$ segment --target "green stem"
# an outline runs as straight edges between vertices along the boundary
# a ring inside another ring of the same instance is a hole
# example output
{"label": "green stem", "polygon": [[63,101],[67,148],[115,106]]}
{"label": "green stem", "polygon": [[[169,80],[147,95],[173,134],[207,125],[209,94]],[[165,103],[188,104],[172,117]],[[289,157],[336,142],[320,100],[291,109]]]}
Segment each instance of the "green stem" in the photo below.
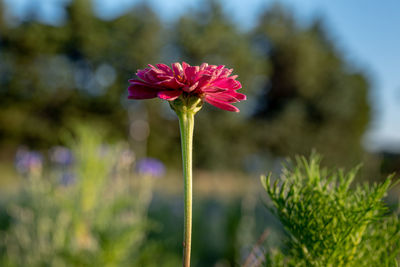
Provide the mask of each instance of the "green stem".
{"label": "green stem", "polygon": [[194,112],[190,110],[185,110],[177,113],[179,120],[181,139],[182,158],[183,166],[184,190],[184,230],[183,253],[183,267],[190,267],[191,242],[192,224],[192,144],[193,140],[194,120]]}

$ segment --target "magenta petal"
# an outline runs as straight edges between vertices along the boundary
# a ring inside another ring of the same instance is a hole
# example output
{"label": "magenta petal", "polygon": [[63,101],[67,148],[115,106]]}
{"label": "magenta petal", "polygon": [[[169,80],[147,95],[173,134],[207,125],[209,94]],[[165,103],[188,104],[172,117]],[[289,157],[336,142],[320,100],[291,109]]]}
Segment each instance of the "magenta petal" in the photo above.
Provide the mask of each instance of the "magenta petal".
{"label": "magenta petal", "polygon": [[219,93],[227,91],[229,89],[222,88],[211,86],[210,87],[206,87],[201,89],[202,92],[207,93]]}
{"label": "magenta petal", "polygon": [[181,78],[184,76],[183,71],[183,69],[180,63],[173,63],[172,66],[173,72],[174,72],[176,76],[181,76]]}
{"label": "magenta petal", "polygon": [[159,75],[160,76],[165,76],[165,74],[161,71],[158,72],[153,70],[149,70],[144,76],[144,78],[143,80],[149,83],[154,83],[160,81]]}
{"label": "magenta petal", "polygon": [[233,79],[227,78],[223,78],[225,79],[221,79],[214,81],[212,85],[217,87],[231,89],[236,90],[241,88],[241,86],[240,82]]}
{"label": "magenta petal", "polygon": [[172,78],[170,79],[161,81],[154,83],[155,85],[165,87],[163,88],[169,89],[167,88],[173,89],[177,89],[183,86],[183,84],[178,81],[174,78]]}
{"label": "magenta petal", "polygon": [[129,96],[128,94],[128,97],[130,99],[149,99],[157,97],[158,89],[143,85],[137,84],[135,84],[128,87]]}
{"label": "magenta petal", "polygon": [[140,79],[144,80],[146,78],[144,78],[146,73],[148,72],[148,69],[143,69],[145,70],[138,70],[136,74]]}
{"label": "magenta petal", "polygon": [[129,79],[128,82],[130,83],[134,83],[138,82],[145,83],[143,81],[136,79]]}
{"label": "magenta petal", "polygon": [[239,110],[238,108],[234,106],[224,102],[216,99],[210,96],[206,96],[204,99],[205,101],[214,106],[224,110],[235,112],[239,112]]}
{"label": "magenta petal", "polygon": [[136,79],[132,79],[128,81],[131,83],[129,84],[134,85],[141,85],[149,87],[151,87],[156,88],[150,84],[147,83],[141,80]]}
{"label": "magenta petal", "polygon": [[216,100],[227,103],[233,103],[238,102],[240,101],[236,98],[228,94],[224,94],[219,93],[221,94],[209,94],[209,97],[211,97]]}
{"label": "magenta petal", "polygon": [[185,86],[181,89],[184,90],[184,91],[189,93],[196,89],[199,83],[200,82],[197,82],[191,86]]}
{"label": "magenta petal", "polygon": [[184,73],[187,80],[191,82],[196,82],[199,75],[199,66],[189,66],[185,69],[185,73]]}
{"label": "magenta petal", "polygon": [[208,63],[202,63],[200,67],[200,70],[204,70],[209,66]]}
{"label": "magenta petal", "polygon": [[215,93],[209,92],[208,95],[210,97],[216,100],[217,100],[228,103],[233,103],[241,101],[246,99],[246,96],[243,94],[237,93],[234,91],[224,91],[226,92],[219,93]]}
{"label": "magenta petal", "polygon": [[247,100],[246,99],[246,95],[232,91],[231,91],[224,93],[235,98],[239,101]]}
{"label": "magenta petal", "polygon": [[148,68],[149,67],[154,70],[157,70],[157,68],[151,64],[148,64]]}
{"label": "magenta petal", "polygon": [[177,99],[182,93],[182,91],[168,90],[170,91],[159,91],[157,95],[160,99],[162,99],[170,101]]}
{"label": "magenta petal", "polygon": [[185,73],[186,68],[191,66],[185,62],[182,62],[183,73],[184,72]]}
{"label": "magenta petal", "polygon": [[208,86],[211,82],[213,78],[213,76],[206,74],[200,73],[203,74],[198,80],[199,84],[197,85],[201,88],[203,88],[208,87]]}
{"label": "magenta petal", "polygon": [[170,68],[170,67],[164,64],[156,64],[157,67],[161,70],[165,72],[166,74],[171,76],[172,74],[173,76],[173,72]]}
{"label": "magenta petal", "polygon": [[223,69],[220,75],[220,78],[225,78],[229,76],[233,71],[233,69]]}

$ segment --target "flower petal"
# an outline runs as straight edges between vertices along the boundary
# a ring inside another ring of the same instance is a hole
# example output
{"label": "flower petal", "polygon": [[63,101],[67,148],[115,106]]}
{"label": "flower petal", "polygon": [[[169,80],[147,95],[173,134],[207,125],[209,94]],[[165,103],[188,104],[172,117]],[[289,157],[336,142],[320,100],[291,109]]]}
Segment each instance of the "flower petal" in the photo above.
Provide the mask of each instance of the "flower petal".
{"label": "flower petal", "polygon": [[210,96],[206,95],[204,99],[205,101],[214,106],[224,110],[235,112],[239,112],[239,110],[238,108],[234,106],[224,102],[216,99]]}
{"label": "flower petal", "polygon": [[130,99],[149,99],[157,97],[157,94],[159,90],[156,88],[155,88],[140,84],[135,84],[128,87],[129,96],[128,94],[128,97]]}
{"label": "flower petal", "polygon": [[238,93],[234,91],[230,91],[225,93],[225,94],[229,95],[235,98],[239,101],[247,100],[246,99],[246,95],[239,93]]}
{"label": "flower petal", "polygon": [[194,83],[193,85],[189,86],[185,86],[181,89],[184,91],[189,93],[196,89],[199,84],[199,82]]}
{"label": "flower petal", "polygon": [[179,76],[183,78],[184,75],[183,70],[183,69],[180,63],[176,62],[178,63],[173,63],[172,66],[173,71],[177,77],[178,76]]}
{"label": "flower petal", "polygon": [[185,76],[188,81],[192,83],[196,82],[199,75],[199,66],[187,66],[185,70]]}
{"label": "flower petal", "polygon": [[177,89],[185,85],[176,80],[176,78],[169,78],[171,79],[163,80],[153,83],[157,86],[160,86],[164,88],[165,89]]}
{"label": "flower petal", "polygon": [[224,79],[219,79],[213,82],[212,85],[217,87],[230,89],[235,90],[240,89],[241,87],[241,85],[239,81],[229,78],[222,78]]}
{"label": "flower petal", "polygon": [[129,82],[131,85],[142,85],[144,86],[156,88],[156,87],[151,84],[149,84],[141,80],[137,79],[130,79]]}
{"label": "flower petal", "polygon": [[216,100],[227,103],[235,103],[240,101],[236,98],[228,94],[220,93],[218,94],[209,94],[209,96]]}
{"label": "flower petal", "polygon": [[156,76],[160,73],[158,73],[152,69],[146,69],[137,72],[137,76],[141,79],[146,82],[151,83],[158,81],[158,77]]}
{"label": "flower petal", "polygon": [[216,87],[214,86],[207,86],[203,88],[200,90],[204,93],[214,94],[215,93],[219,93],[223,92],[228,91],[228,89]]}
{"label": "flower petal", "polygon": [[162,99],[170,101],[177,99],[182,93],[182,91],[172,90],[169,90],[165,91],[159,91],[157,95],[160,99]]}
{"label": "flower petal", "polygon": [[170,76],[174,75],[173,74],[173,72],[170,67],[164,64],[159,63],[161,64],[156,64],[157,67],[165,73]]}
{"label": "flower petal", "polygon": [[200,70],[204,70],[208,67],[208,63],[202,63],[200,67]]}
{"label": "flower petal", "polygon": [[[233,71],[233,69],[229,69],[225,68],[226,69],[223,69],[220,75],[220,78],[225,78],[229,76]],[[234,76],[230,77],[233,78],[233,77]]]}

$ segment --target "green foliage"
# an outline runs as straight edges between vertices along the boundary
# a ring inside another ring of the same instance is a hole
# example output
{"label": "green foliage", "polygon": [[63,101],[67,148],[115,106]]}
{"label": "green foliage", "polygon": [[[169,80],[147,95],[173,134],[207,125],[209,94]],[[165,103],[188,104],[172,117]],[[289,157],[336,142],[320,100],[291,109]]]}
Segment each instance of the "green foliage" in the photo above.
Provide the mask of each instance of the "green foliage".
{"label": "green foliage", "polygon": [[272,201],[274,208],[273,210],[285,228],[288,235],[287,246],[285,250],[267,254],[267,266],[372,266],[398,266],[397,257],[400,251],[400,222],[397,215],[391,215],[382,200],[392,183],[390,176],[383,184],[375,184],[371,186],[366,184],[350,187],[356,175],[357,169],[347,173],[340,171],[330,172],[320,167],[320,158],[313,155],[309,161],[302,157],[298,157],[294,168],[284,168],[281,178],[272,183],[271,177],[262,177],[262,183]]}
{"label": "green foliage", "polygon": [[149,223],[147,219],[147,209],[151,194],[151,180],[141,177],[131,177],[131,166],[124,166],[119,159],[120,151],[118,147],[104,146],[99,135],[82,127],[78,132],[78,142],[74,142],[73,149],[76,160],[74,169],[75,183],[68,185],[60,184],[59,173],[53,171],[42,175],[38,174],[31,176],[25,179],[20,193],[14,201],[10,200],[8,207],[12,222],[11,226],[1,233],[1,247],[5,249],[5,253],[2,258],[2,266],[134,266]]}

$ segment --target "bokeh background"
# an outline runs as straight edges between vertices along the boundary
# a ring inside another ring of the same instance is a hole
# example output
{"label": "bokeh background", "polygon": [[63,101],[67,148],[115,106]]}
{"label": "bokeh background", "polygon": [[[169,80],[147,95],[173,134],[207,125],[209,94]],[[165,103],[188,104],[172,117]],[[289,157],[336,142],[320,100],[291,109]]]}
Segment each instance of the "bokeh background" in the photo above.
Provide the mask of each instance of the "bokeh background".
{"label": "bokeh background", "polygon": [[[259,182],[260,174],[271,172],[278,174],[282,161],[297,154],[308,155],[314,150],[321,154],[327,167],[351,168],[362,163],[359,180],[380,181],[389,174],[400,170],[400,31],[400,4],[394,0],[379,3],[375,1],[314,1],[208,0],[204,1],[64,0],[0,0],[0,132],[1,260],[5,266],[38,266],[44,262],[53,266],[176,266],[180,260],[183,207],[180,167],[180,142],[177,118],[166,103],[160,100],[137,101],[127,100],[128,79],[134,77],[136,70],[149,64],[185,61],[194,66],[204,62],[233,68],[249,100],[237,104],[242,112],[234,114],[206,105],[196,117],[194,145],[195,186],[193,266],[236,266],[244,263],[254,245],[266,229],[270,229],[266,243],[279,245],[282,230],[266,208]],[[122,210],[124,214],[140,214],[142,223],[128,227],[113,217]],[[52,238],[40,241],[37,232],[42,228],[48,230],[47,236],[76,236],[76,241],[64,238],[55,250]],[[120,211],[113,206],[122,203],[140,203],[144,210],[125,205]],[[27,257],[37,242],[44,243],[35,257]],[[71,226],[56,234],[58,220]],[[150,192],[142,196],[136,192],[143,186]],[[132,184],[133,191],[117,191]],[[101,216],[98,210],[110,210]],[[99,174],[101,170],[112,175]]]}

